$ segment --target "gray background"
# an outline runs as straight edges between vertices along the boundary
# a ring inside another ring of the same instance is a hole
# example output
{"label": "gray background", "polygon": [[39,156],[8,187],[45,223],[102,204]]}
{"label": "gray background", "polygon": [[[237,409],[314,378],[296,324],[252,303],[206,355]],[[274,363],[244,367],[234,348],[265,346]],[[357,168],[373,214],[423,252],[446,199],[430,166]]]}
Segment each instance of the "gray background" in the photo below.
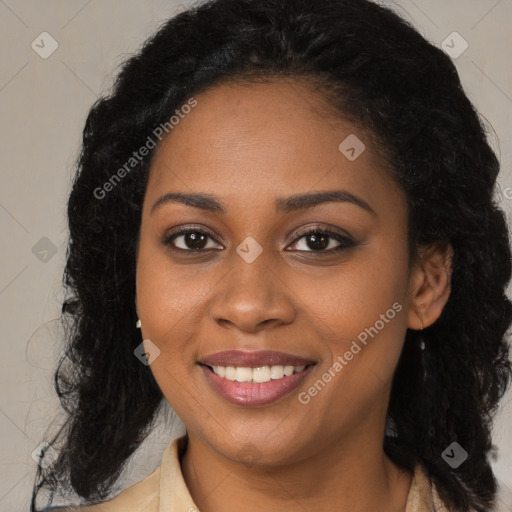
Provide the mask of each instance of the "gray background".
{"label": "gray background", "polygon": [[[60,411],[52,387],[52,373],[61,348],[61,335],[58,329],[59,304],[63,297],[61,282],[66,246],[65,205],[85,117],[93,101],[110,87],[116,67],[128,56],[166,19],[183,8],[178,2],[159,0],[88,0],[0,0],[1,69],[0,73],[1,147],[0,227],[2,231],[0,281],[0,390],[0,512],[26,511],[37,465],[30,455],[42,441],[49,422]],[[512,12],[512,0],[480,0],[476,2],[461,0],[400,0],[380,2],[391,6],[413,23],[425,37],[440,47],[445,39],[455,52],[462,49],[462,41],[449,35],[457,31],[470,46],[455,61],[467,94],[497,133],[490,132],[490,139],[502,162],[500,202],[510,218],[512,214],[512,146],[509,133],[512,123],[512,68],[510,64]],[[512,391],[503,400],[494,432],[494,440],[500,450],[494,466],[503,488],[500,510],[512,511]],[[169,428],[169,416],[163,415],[158,427],[134,458],[124,475],[121,485],[128,486],[142,479],[159,465],[161,453],[169,441],[184,430],[179,421],[175,430]],[[51,40],[41,32],[48,32],[59,46],[47,59],[40,56],[51,49]]]}

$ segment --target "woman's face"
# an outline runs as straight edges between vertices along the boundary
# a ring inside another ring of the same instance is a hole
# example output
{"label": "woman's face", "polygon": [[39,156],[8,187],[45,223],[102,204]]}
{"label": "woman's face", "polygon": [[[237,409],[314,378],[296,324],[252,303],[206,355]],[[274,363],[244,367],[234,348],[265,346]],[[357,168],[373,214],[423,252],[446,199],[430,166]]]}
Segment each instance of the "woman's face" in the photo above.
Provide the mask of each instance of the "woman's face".
{"label": "woman's face", "polygon": [[[143,209],[137,267],[136,304],[148,350],[160,350],[150,367],[167,400],[185,424],[189,433],[233,461],[254,459],[273,464],[300,460],[336,443],[382,443],[390,385],[410,319],[414,272],[408,273],[406,197],[386,175],[383,161],[366,135],[348,123],[330,121],[323,114],[326,104],[297,81],[279,80],[268,84],[222,85],[196,96],[197,104],[158,146],[151,168]],[[222,370],[226,367],[263,368],[259,370]],[[170,193],[182,195],[180,200],[162,197]],[[220,367],[214,372],[201,362]],[[329,198],[316,195],[331,191]]]}

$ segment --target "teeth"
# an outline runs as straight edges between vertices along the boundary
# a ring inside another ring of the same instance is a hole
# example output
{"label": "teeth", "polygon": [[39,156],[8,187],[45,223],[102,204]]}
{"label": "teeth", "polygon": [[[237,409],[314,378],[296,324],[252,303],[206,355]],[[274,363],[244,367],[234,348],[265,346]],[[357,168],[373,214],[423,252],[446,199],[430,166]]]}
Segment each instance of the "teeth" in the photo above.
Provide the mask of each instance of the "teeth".
{"label": "teeth", "polygon": [[281,379],[284,375],[284,367],[282,366],[272,366],[270,369],[270,375],[271,379]]}
{"label": "teeth", "polygon": [[214,373],[219,376],[231,381],[246,382],[263,383],[278,379],[298,373],[304,370],[306,366],[289,366],[275,365],[273,366],[264,366],[255,368],[245,367],[235,367],[213,366],[212,368]]}

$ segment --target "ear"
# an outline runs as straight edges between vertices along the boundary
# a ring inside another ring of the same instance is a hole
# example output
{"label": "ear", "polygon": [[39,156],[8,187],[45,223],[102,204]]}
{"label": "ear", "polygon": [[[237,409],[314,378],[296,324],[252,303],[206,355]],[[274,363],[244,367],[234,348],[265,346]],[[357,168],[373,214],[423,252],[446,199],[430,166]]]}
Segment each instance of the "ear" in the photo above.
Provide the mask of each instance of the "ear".
{"label": "ear", "polygon": [[451,289],[452,264],[454,251],[450,243],[437,243],[420,249],[420,261],[415,264],[411,272],[410,283],[410,306],[408,314],[408,327],[412,329],[417,330],[427,327],[435,322],[439,317],[450,295]]}

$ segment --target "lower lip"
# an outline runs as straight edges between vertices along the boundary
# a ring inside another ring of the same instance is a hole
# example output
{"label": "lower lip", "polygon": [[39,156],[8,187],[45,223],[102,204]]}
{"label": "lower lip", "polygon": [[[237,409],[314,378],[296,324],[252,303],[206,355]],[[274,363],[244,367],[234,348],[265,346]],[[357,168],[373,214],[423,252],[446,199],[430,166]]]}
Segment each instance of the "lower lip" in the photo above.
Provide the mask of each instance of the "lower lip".
{"label": "lower lip", "polygon": [[264,383],[254,383],[231,381],[217,375],[208,367],[201,364],[200,366],[209,383],[217,393],[230,402],[238,405],[253,406],[266,405],[274,402],[284,397],[292,392],[304,379],[312,370],[314,366],[313,364],[307,367],[302,371],[298,373],[278,379],[274,379]]}

